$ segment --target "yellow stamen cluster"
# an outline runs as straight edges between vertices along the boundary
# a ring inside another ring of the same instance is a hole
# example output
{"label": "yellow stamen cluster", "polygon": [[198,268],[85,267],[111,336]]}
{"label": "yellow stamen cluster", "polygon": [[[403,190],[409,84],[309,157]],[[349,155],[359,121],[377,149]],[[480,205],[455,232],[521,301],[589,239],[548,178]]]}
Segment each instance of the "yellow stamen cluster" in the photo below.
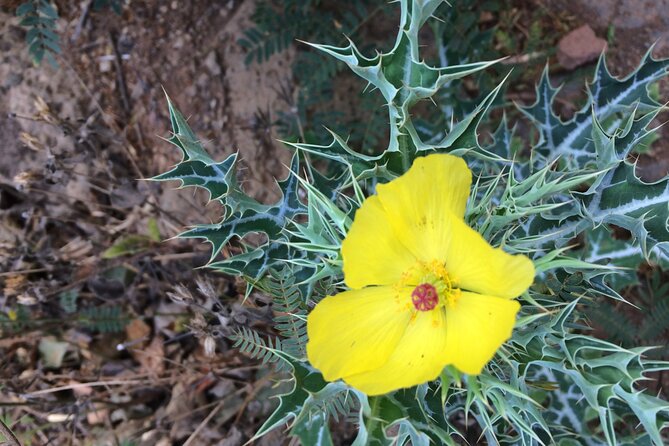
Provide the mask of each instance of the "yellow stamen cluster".
{"label": "yellow stamen cluster", "polygon": [[448,273],[444,263],[436,260],[428,262],[418,262],[408,270],[403,273],[399,282],[394,286],[397,291],[403,288],[409,286],[417,287],[423,284],[429,284],[435,288],[439,296],[439,302],[436,308],[443,307],[449,308],[454,306],[460,296],[461,291],[456,285],[456,280]]}

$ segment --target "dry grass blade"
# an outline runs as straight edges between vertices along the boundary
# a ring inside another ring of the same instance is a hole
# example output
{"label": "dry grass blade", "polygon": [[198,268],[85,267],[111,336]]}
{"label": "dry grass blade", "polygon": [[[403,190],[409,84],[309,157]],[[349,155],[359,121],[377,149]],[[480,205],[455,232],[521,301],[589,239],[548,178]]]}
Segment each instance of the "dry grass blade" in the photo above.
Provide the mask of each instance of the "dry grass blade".
{"label": "dry grass blade", "polygon": [[4,420],[0,419],[0,432],[5,438],[9,445],[14,446],[21,446],[21,444],[18,439],[9,428],[3,421]]}
{"label": "dry grass blade", "polygon": [[193,443],[197,437],[200,433],[217,413],[220,411],[224,404],[226,400],[221,400],[216,406],[208,415],[197,427],[195,430],[186,441],[182,446],[189,446],[197,443]]}

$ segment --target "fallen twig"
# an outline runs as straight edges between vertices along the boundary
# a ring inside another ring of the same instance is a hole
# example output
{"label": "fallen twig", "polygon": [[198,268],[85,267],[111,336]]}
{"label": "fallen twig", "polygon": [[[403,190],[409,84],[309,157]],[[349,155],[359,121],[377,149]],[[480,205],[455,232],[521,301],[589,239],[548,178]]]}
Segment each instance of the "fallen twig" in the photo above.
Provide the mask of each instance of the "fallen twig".
{"label": "fallen twig", "polygon": [[122,61],[120,52],[118,48],[118,42],[115,35],[110,31],[110,40],[114,53],[115,58],[114,59],[116,69],[117,79],[123,109],[125,113],[125,117],[129,119],[131,115],[131,107],[122,65]]}
{"label": "fallen twig", "polygon": [[91,7],[93,3],[93,0],[88,0],[84,6],[80,19],[78,21],[74,31],[70,40],[75,43],[81,33],[86,22],[88,18]]}
{"label": "fallen twig", "polygon": [[195,430],[186,441],[182,446],[187,446],[191,445],[196,438],[213,417],[220,411],[224,404],[225,400],[221,400],[218,404],[209,414],[197,427]]}

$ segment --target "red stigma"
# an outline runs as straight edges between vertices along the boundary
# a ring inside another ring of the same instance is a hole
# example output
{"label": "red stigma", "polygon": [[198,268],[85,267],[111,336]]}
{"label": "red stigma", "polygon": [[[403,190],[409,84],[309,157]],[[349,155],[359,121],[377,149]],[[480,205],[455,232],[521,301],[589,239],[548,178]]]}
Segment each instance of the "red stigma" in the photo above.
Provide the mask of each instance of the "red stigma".
{"label": "red stigma", "polygon": [[428,283],[424,283],[417,286],[413,291],[411,296],[414,307],[420,311],[429,311],[435,308],[438,304],[439,298],[436,288],[432,285]]}

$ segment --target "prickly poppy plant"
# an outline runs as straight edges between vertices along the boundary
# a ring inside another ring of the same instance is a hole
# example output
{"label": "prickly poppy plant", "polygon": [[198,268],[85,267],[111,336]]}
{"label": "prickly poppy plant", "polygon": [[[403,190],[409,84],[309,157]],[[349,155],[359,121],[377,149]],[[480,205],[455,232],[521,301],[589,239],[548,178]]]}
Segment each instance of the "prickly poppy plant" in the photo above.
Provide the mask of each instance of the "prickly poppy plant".
{"label": "prickly poppy plant", "polygon": [[369,395],[384,394],[399,388],[410,387],[437,378],[447,364],[467,374],[478,374],[504,341],[510,337],[520,305],[513,299],[526,290],[534,279],[534,266],[526,256],[513,256],[492,247],[463,221],[471,180],[471,173],[462,159],[446,154],[433,154],[416,160],[408,172],[395,180],[377,187],[377,194],[367,198],[356,212],[354,220],[342,244],[344,279],[350,290],[322,300],[309,315],[307,323],[308,338],[307,353],[310,363],[322,372],[324,379],[331,381],[341,378],[350,385]]}
{"label": "prickly poppy plant", "polygon": [[[345,135],[332,133],[329,145],[285,142],[293,156],[288,177],[278,182],[282,198],[271,204],[260,203],[245,193],[237,178],[237,152],[221,162],[211,159],[172,101],[167,99],[173,132],[168,141],[179,148],[183,158],[173,169],[155,178],[202,188],[225,208],[218,223],[197,225],[180,236],[203,239],[213,246],[209,268],[247,280],[247,293],[264,293],[272,298],[275,336],[241,325],[231,337],[236,348],[274,367],[287,382],[275,408],[255,436],[283,428],[306,445],[333,445],[332,424],[346,422],[355,431],[353,445],[461,444],[467,433],[478,432],[478,440],[493,445],[666,445],[669,403],[644,389],[652,374],[669,369],[669,363],[650,357],[651,347],[623,347],[593,334],[588,313],[626,302],[621,292],[636,281],[635,269],[643,262],[669,267],[669,176],[647,183],[638,176],[632,156],[657,134],[653,124],[662,108],[647,88],[667,75],[669,60],[656,60],[648,53],[634,72],[620,80],[610,75],[603,55],[587,88],[587,104],[566,122],[551,111],[556,90],[545,71],[537,86],[535,103],[515,109],[532,123],[539,138],[517,134],[506,117],[493,123],[488,112],[504,85],[497,86],[473,108],[459,107],[443,90],[463,78],[493,65],[494,61],[430,65],[421,57],[418,32],[427,22],[439,37],[448,25],[433,18],[436,9],[450,7],[440,0],[399,0],[399,28],[393,49],[366,57],[351,40],[346,47],[312,44],[313,48],[345,64],[369,86],[367,94],[381,94],[388,114],[389,138],[386,149],[373,155],[348,145]],[[439,104],[446,126],[438,128],[414,119],[411,108],[424,99]],[[632,237],[625,241],[611,236],[614,226],[628,230]],[[310,162],[318,157],[328,168],[319,171]],[[438,52],[448,55],[447,43],[437,40]],[[489,143],[483,144],[478,136],[490,129]]]}

